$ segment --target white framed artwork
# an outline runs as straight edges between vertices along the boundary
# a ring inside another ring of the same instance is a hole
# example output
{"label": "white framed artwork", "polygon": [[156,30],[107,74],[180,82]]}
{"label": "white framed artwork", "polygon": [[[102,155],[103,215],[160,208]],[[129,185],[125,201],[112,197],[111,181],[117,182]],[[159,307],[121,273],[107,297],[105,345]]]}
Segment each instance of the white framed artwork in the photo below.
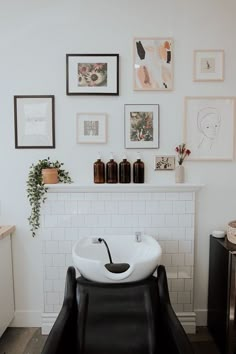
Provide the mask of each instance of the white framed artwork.
{"label": "white framed artwork", "polygon": [[193,79],[195,81],[223,81],[224,79],[224,50],[195,50],[194,53],[194,65],[193,74],[194,72]]}
{"label": "white framed artwork", "polygon": [[107,115],[104,113],[77,113],[77,143],[106,143],[107,139]]}
{"label": "white framed artwork", "polygon": [[235,97],[185,97],[185,104],[184,135],[184,141],[191,151],[191,154],[188,160],[233,160],[234,156],[235,144]]}

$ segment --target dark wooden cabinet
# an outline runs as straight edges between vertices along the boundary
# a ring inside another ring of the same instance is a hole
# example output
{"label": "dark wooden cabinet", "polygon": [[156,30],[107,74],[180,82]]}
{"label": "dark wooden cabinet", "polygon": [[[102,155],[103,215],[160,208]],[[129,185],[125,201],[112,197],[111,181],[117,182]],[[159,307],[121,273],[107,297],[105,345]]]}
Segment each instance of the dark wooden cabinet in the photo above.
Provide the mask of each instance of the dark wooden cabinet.
{"label": "dark wooden cabinet", "polygon": [[210,236],[210,246],[209,269],[208,301],[208,328],[222,354],[236,354],[236,276],[236,246],[225,239],[220,239]]}

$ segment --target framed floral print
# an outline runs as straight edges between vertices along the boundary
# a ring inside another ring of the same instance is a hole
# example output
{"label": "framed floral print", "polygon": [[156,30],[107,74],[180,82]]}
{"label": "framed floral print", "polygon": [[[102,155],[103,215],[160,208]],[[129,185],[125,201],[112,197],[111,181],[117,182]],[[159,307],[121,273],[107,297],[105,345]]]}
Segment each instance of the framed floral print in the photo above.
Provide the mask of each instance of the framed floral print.
{"label": "framed floral print", "polygon": [[67,95],[119,95],[119,54],[66,54],[66,89]]}

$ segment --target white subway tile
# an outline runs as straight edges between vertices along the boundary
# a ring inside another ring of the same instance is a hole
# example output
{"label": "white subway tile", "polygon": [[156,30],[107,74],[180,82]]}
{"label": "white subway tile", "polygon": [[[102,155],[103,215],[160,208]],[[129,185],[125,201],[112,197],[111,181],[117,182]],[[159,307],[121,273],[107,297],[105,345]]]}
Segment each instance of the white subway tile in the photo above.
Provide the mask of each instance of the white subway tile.
{"label": "white subway tile", "polygon": [[186,208],[186,214],[194,214],[195,212],[195,201],[187,201],[185,202]]}
{"label": "white subway tile", "polygon": [[66,266],[67,268],[71,266],[74,266],[73,259],[72,260],[72,255],[71,254],[67,254],[66,257]]}
{"label": "white subway tile", "polygon": [[185,240],[186,237],[185,232],[185,228],[176,228],[172,229],[171,235],[173,240]]}
{"label": "white subway tile", "polygon": [[40,235],[41,239],[47,241],[51,240],[51,233],[53,229],[49,228],[51,229],[44,228],[41,228],[40,231]]}
{"label": "white subway tile", "polygon": [[166,222],[166,226],[170,228],[171,227],[178,227],[179,225],[179,220],[177,215],[166,215],[165,218]]}
{"label": "white subway tile", "polygon": [[193,279],[184,279],[185,285],[185,286],[184,290],[187,291],[193,291]]}
{"label": "white subway tile", "polygon": [[183,254],[175,254],[173,255],[172,256],[172,265],[175,266],[182,266],[186,265],[185,262],[185,255]]}
{"label": "white subway tile", "polygon": [[78,204],[76,200],[67,200],[69,201],[65,201],[65,214],[77,214],[78,210]]}
{"label": "white subway tile", "polygon": [[188,240],[194,240],[194,228],[186,228],[185,235],[185,239]]}
{"label": "white subway tile", "polygon": [[166,266],[166,269],[167,277],[171,279],[174,279],[178,277],[178,272],[177,267],[170,266]]}
{"label": "white subway tile", "polygon": [[68,267],[67,266],[65,267],[57,267],[58,271],[58,277],[54,279],[63,279],[65,282],[66,276],[66,275]]}
{"label": "white subway tile", "polygon": [[100,228],[111,227],[111,216],[109,215],[98,215],[97,226],[98,227]]}
{"label": "white subway tile", "polygon": [[145,214],[146,212],[146,208],[145,201],[141,201],[137,200],[133,202],[133,213],[136,214]]}
{"label": "white subway tile", "polygon": [[185,286],[184,279],[172,279],[171,284],[171,291],[181,292],[182,290],[182,292],[185,291]]}
{"label": "white subway tile", "polygon": [[192,278],[192,267],[190,266],[179,266],[178,269],[178,278],[189,279],[187,278]]}
{"label": "white subway tile", "polygon": [[59,271],[58,267],[53,267],[47,266],[49,267],[45,267],[45,279],[58,279],[59,277]]}
{"label": "white subway tile", "polygon": [[59,304],[59,294],[56,292],[48,292],[46,295],[46,302],[48,305],[52,305],[56,304],[55,305]]}
{"label": "white subway tile", "polygon": [[81,201],[85,199],[85,193],[70,193],[70,199],[73,200]]}
{"label": "white subway tile", "polygon": [[184,307],[184,312],[193,312],[193,304],[185,304],[183,305]]}
{"label": "white subway tile", "polygon": [[79,239],[81,238],[90,236],[92,233],[91,229],[92,230],[94,230],[89,227],[79,227],[78,229],[78,233]]}
{"label": "white subway tile", "polygon": [[52,266],[52,259],[53,255],[51,254],[43,254],[43,263],[44,267],[47,266]]}
{"label": "white subway tile", "polygon": [[[139,219],[137,215],[124,215],[124,222],[123,226],[126,227],[137,227],[138,225],[138,219]],[[121,224],[120,226],[122,226]]]}
{"label": "white subway tile", "polygon": [[183,304],[173,304],[173,308],[176,313],[182,313],[183,311]]}
{"label": "white subway tile", "polygon": [[56,279],[58,280],[53,280],[53,290],[56,292],[63,292],[65,288],[65,282],[61,279]]}
{"label": "white subway tile", "polygon": [[49,292],[54,290],[53,287],[53,280],[44,279],[43,284],[44,293],[45,292]]}
{"label": "white subway tile", "polygon": [[77,240],[79,236],[79,230],[76,228],[66,228],[65,231],[65,240],[72,241]]}
{"label": "white subway tile", "polygon": [[111,200],[111,193],[98,193],[98,200],[106,201],[107,200]]}
{"label": "white subway tile", "polygon": [[111,217],[112,223],[112,227],[119,227],[124,226],[124,215],[112,215]]}
{"label": "white subway tile", "polygon": [[184,214],[186,215],[180,215],[178,216],[179,220],[179,226],[182,227],[191,227],[193,226],[192,221],[192,215],[188,214]]}
{"label": "white subway tile", "polygon": [[178,303],[177,298],[178,300],[178,296],[177,292],[171,291],[169,291],[170,299],[172,305]]}
{"label": "white subway tile", "polygon": [[158,240],[158,242],[162,250],[163,254],[166,253],[168,253],[168,250],[166,250],[166,241],[160,240]]}
{"label": "white subway tile", "polygon": [[193,266],[194,264],[194,258],[193,254],[189,253],[188,253],[186,254],[185,255],[185,265],[188,266]]}
{"label": "white subway tile", "polygon": [[170,193],[166,193],[166,200],[170,200],[174,201],[175,200],[179,200],[179,193],[174,193],[168,192]]}
{"label": "white subway tile", "polygon": [[155,192],[151,194],[151,199],[154,200],[165,200],[166,198],[166,193],[161,193],[163,192],[159,193],[155,193]]}
{"label": "white subway tile", "polygon": [[51,214],[51,205],[50,201],[44,201],[46,202],[42,203],[41,208],[41,215],[44,215]]}
{"label": "white subway tile", "polygon": [[190,292],[178,292],[178,301],[176,301],[180,304],[189,304],[191,301]]}
{"label": "white subway tile", "polygon": [[61,227],[71,227],[72,225],[72,216],[70,215],[58,215],[58,226]]}
{"label": "white subway tile", "polygon": [[72,227],[78,227],[80,228],[85,226],[85,216],[83,215],[72,215],[71,218],[71,223]]}
{"label": "white subway tile", "polygon": [[124,200],[124,197],[125,193],[121,193],[117,192],[118,193],[113,193],[111,194],[112,200]]}
{"label": "white subway tile", "polygon": [[56,227],[58,226],[58,222],[57,217],[56,215],[46,215],[43,217],[44,221],[44,227]]}
{"label": "white subway tile", "polygon": [[[55,254],[57,255],[53,255],[53,266],[65,266],[65,255],[63,254]],[[59,250],[60,252],[60,249]]]}
{"label": "white subway tile", "polygon": [[138,220],[138,226],[141,227],[150,227],[152,224],[152,216],[150,215],[139,215]]}
{"label": "white subway tile", "polygon": [[146,214],[150,214],[149,215],[153,214],[157,215],[155,214],[160,214],[160,201],[156,200],[151,200],[149,201],[150,200],[146,201]]}
{"label": "white subway tile", "polygon": [[127,200],[131,201],[138,200],[138,193],[125,193],[124,195],[124,199]]}
{"label": "white subway tile", "polygon": [[58,200],[58,193],[47,193],[47,200],[49,201],[54,200]]}
{"label": "white subway tile", "polygon": [[105,214],[118,214],[118,201],[105,201]]}
{"label": "white subway tile", "polygon": [[64,235],[65,233],[63,228],[52,228],[51,231],[51,239],[54,241],[64,240]]}
{"label": "white subway tile", "polygon": [[173,254],[173,253],[177,254],[178,252],[178,241],[172,240],[170,241],[165,241],[165,245],[166,253],[170,253]]}
{"label": "white subway tile", "polygon": [[149,226],[156,227],[164,227],[166,224],[165,219],[165,215],[151,215],[152,221],[151,220],[151,225]]}
{"label": "white subway tile", "polygon": [[58,193],[58,200],[64,200],[62,201],[69,200],[71,199],[71,194],[69,193]]}
{"label": "white subway tile", "polygon": [[98,225],[98,216],[96,215],[86,215],[85,214],[84,219],[85,226],[92,227],[94,227]]}
{"label": "white subway tile", "polygon": [[58,201],[51,201],[51,214],[58,215],[65,214],[65,202],[61,200],[56,200]]}
{"label": "white subway tile", "polygon": [[118,204],[118,213],[121,214],[132,214],[133,212],[133,207],[132,209],[133,205],[132,202],[128,201],[119,201]]}
{"label": "white subway tile", "polygon": [[78,214],[87,214],[91,213],[91,201],[85,200],[87,201],[80,201],[76,202],[78,203]]}
{"label": "white subway tile", "polygon": [[191,253],[192,251],[192,241],[188,240],[180,240],[179,243],[179,253]]}
{"label": "white subway tile", "polygon": [[173,202],[171,201],[160,201],[159,208],[159,214],[172,214],[173,212]]}
{"label": "white subway tile", "polygon": [[49,254],[57,254],[59,249],[58,248],[58,241],[46,241],[45,246],[45,252]]}
{"label": "white subway tile", "polygon": [[55,305],[54,303],[53,308],[53,312],[59,314],[59,313],[61,309],[61,304],[59,301],[59,305]]}
{"label": "white subway tile", "polygon": [[173,204],[173,213],[176,214],[185,214],[185,201],[174,201]]}
{"label": "white subway tile", "polygon": [[98,194],[96,193],[85,193],[85,200],[89,201],[93,201],[98,200]]}
{"label": "white subway tile", "polygon": [[172,229],[167,227],[168,228],[158,228],[157,227],[156,232],[158,236],[157,239],[164,240],[172,240]]}
{"label": "white subway tile", "polygon": [[59,301],[60,305],[62,305],[64,300],[64,292],[59,292]]}
{"label": "white subway tile", "polygon": [[161,264],[165,265],[167,268],[167,266],[171,266],[172,264],[171,255],[169,254],[162,254],[161,259]]}
{"label": "white subway tile", "polygon": [[187,201],[194,200],[194,192],[182,192],[180,193],[179,194],[179,200],[185,200]]}
{"label": "white subway tile", "polygon": [[147,192],[148,193],[138,193],[138,199],[141,200],[151,200],[151,193]]}
{"label": "white subway tile", "polygon": [[93,214],[98,214],[98,215],[106,213],[105,212],[105,206],[104,201],[100,201],[96,200],[98,201],[94,201],[91,206],[91,210]]}
{"label": "white subway tile", "polygon": [[[70,241],[61,241],[60,240],[59,245],[58,253],[69,254],[67,253],[71,254],[72,250],[72,242]],[[59,266],[63,266],[66,264],[62,264]]]}
{"label": "white subway tile", "polygon": [[49,305],[45,303],[44,306],[44,312],[47,313],[53,313],[54,312],[54,308],[53,305]]}

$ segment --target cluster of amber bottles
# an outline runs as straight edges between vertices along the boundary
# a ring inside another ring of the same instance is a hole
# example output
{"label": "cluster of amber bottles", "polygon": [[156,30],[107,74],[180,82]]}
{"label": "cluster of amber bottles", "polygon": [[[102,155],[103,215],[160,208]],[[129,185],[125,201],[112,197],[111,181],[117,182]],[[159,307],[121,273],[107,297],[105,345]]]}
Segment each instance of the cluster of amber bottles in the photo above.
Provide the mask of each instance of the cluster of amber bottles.
{"label": "cluster of amber bottles", "polygon": [[[109,160],[105,165],[100,156],[99,156],[97,160],[94,164],[94,183],[131,183],[131,164],[127,159],[125,155],[122,160],[119,164],[114,160],[112,152]],[[138,153],[137,160],[133,164],[133,183],[144,183],[144,164]]]}

